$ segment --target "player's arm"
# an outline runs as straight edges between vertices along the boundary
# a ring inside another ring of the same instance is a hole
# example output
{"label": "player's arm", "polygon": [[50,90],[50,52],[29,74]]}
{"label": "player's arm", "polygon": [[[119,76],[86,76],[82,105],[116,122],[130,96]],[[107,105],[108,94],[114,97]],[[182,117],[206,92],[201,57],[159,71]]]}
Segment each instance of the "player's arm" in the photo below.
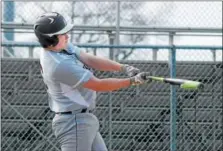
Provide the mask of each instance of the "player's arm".
{"label": "player's arm", "polygon": [[74,62],[70,62],[69,60],[65,60],[57,66],[53,75],[55,80],[66,85],[68,85],[72,87],[72,88],[76,88],[80,86],[96,91],[111,91],[116,90],[130,86],[130,85],[141,84],[145,82],[145,73],[140,73],[133,77],[129,78],[125,78],[121,79],[113,78],[100,79],[95,77],[91,72],[78,65]]}
{"label": "player's arm", "polygon": [[84,83],[83,82],[83,87],[94,90],[95,91],[111,91],[118,90],[122,88],[128,87],[132,85],[136,85],[146,83],[144,82],[148,82],[146,76],[148,76],[151,74],[148,72],[142,72],[133,77],[121,79],[113,78],[99,79],[95,77],[92,75],[89,80]]}
{"label": "player's arm", "polygon": [[139,69],[132,66],[121,64],[117,62],[110,60],[106,58],[95,56],[81,51],[80,54],[80,58],[82,62],[92,68],[97,69],[95,70],[106,71],[120,71],[128,75],[129,76],[133,76],[140,72],[140,70]]}
{"label": "player's arm", "polygon": [[88,81],[83,84],[83,87],[96,91],[109,91],[120,90],[118,89],[129,87],[131,85],[131,81],[130,78],[120,79],[114,78],[98,79],[97,77],[93,76],[88,80]]}
{"label": "player's arm", "polygon": [[123,65],[117,62],[110,60],[106,58],[95,56],[88,53],[86,53],[82,51],[80,53],[80,58],[82,62],[92,68],[97,69],[95,70],[106,71],[121,71]]}

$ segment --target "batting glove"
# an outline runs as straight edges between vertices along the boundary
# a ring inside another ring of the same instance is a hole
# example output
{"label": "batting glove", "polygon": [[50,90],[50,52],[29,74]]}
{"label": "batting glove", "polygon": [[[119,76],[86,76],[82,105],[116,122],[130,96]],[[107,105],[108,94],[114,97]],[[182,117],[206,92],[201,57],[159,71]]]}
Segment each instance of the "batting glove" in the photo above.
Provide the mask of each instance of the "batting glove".
{"label": "batting glove", "polygon": [[138,74],[140,71],[139,69],[132,66],[127,65],[123,65],[121,68],[121,72],[123,72],[124,73],[130,77],[132,77]]}
{"label": "batting glove", "polygon": [[150,80],[145,77],[150,76],[151,76],[151,73],[149,72],[142,72],[140,73],[135,76],[131,78],[130,79],[130,84],[133,85],[139,85],[145,83],[152,82]]}

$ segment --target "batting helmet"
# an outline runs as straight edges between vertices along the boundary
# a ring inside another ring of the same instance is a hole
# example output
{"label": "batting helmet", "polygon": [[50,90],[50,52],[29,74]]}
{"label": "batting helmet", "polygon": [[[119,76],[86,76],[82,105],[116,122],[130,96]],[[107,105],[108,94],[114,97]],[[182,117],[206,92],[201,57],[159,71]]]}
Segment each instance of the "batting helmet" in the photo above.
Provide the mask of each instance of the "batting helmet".
{"label": "batting helmet", "polygon": [[39,17],[34,25],[34,28],[35,34],[37,37],[41,45],[45,48],[52,45],[52,46],[56,46],[57,45],[59,40],[58,41],[57,35],[64,34],[70,31],[73,27],[73,25],[67,23],[63,16],[58,13],[54,12],[50,12],[52,13],[46,13]]}

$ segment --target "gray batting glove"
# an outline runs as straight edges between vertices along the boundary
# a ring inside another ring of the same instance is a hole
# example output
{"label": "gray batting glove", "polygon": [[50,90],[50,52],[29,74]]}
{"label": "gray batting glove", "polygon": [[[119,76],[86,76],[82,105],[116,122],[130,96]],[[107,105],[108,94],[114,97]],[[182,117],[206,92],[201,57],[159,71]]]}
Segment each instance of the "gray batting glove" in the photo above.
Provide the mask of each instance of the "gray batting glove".
{"label": "gray batting glove", "polygon": [[138,74],[140,71],[139,69],[132,66],[127,65],[123,65],[121,68],[121,72],[123,72],[124,73],[130,77],[132,77]]}
{"label": "gray batting glove", "polygon": [[130,84],[133,85],[139,85],[145,83],[151,82],[152,81],[146,78],[147,76],[151,76],[151,73],[149,72],[142,72],[140,73],[135,76],[131,78],[130,79]]}

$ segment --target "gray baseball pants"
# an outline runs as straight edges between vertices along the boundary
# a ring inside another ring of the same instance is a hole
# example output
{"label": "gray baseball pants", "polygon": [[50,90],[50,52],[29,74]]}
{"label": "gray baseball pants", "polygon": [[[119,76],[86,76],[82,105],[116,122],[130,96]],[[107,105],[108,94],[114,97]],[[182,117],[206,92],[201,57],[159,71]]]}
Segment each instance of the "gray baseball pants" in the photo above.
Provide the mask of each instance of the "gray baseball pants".
{"label": "gray baseball pants", "polygon": [[107,151],[107,149],[104,141],[100,133],[99,132],[99,122],[97,118],[94,114],[90,113],[76,113],[78,114],[60,115],[55,115],[55,116],[52,123],[52,128],[55,135],[60,144],[61,148],[62,151]]}

